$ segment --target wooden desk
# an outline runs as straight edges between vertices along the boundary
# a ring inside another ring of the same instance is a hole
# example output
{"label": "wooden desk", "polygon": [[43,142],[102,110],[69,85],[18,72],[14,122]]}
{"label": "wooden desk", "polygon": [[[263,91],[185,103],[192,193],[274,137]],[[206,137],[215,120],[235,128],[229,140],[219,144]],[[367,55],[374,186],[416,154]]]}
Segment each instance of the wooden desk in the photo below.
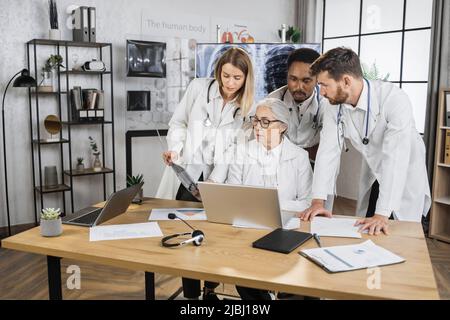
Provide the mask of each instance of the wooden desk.
{"label": "wooden desk", "polygon": [[[49,286],[50,298],[61,298],[61,289],[60,258],[67,258],[142,271],[146,271],[146,288],[147,298],[154,299],[154,273],[158,273],[219,282],[310,296],[338,299],[439,299],[436,284],[428,251],[421,225],[417,223],[390,221],[390,236],[373,236],[363,235],[363,239],[371,239],[377,244],[405,258],[405,263],[380,268],[381,272],[381,289],[369,289],[367,284],[370,274],[365,270],[334,274],[329,274],[297,253],[298,249],[287,255],[253,248],[250,244],[268,231],[235,228],[228,225],[215,224],[204,221],[192,221],[193,226],[205,233],[206,241],[199,247],[191,245],[180,248],[165,248],[160,245],[160,238],[149,238],[93,242],[89,242],[89,228],[65,225],[62,236],[54,238],[45,238],[40,236],[38,227],[5,239],[2,244],[3,247],[48,256]],[[132,205],[126,213],[108,222],[110,224],[147,222],[151,208],[176,207],[200,207],[197,203],[152,199],[148,199],[141,205]],[[181,221],[160,221],[159,225],[165,235],[190,231]],[[322,242],[323,246],[341,245],[359,243],[361,239],[323,238]],[[315,241],[309,240],[302,248],[316,247]],[[302,223],[301,230],[309,232],[309,223]]]}

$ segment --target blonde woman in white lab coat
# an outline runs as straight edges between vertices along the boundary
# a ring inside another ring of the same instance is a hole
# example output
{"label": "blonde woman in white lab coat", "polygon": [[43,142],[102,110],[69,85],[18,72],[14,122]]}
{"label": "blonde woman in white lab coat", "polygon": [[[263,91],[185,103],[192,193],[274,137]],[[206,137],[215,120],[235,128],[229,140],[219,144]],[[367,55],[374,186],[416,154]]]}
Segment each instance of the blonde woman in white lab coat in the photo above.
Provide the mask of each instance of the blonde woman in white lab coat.
{"label": "blonde woman in white lab coat", "polygon": [[[237,47],[231,47],[220,57],[215,66],[214,79],[194,79],[190,84],[183,98],[176,109],[169,123],[169,129],[167,137],[168,151],[163,153],[163,159],[166,165],[170,166],[173,162],[178,162],[195,181],[207,180],[215,165],[224,161],[223,156],[227,148],[235,142],[239,135],[244,135],[243,129],[254,104],[254,77],[252,63],[246,51]],[[175,178],[171,169],[167,168],[155,197],[188,201],[199,201]],[[191,279],[183,278],[184,297],[196,300],[200,295],[200,281]],[[214,298],[213,291],[218,284],[205,281],[203,299]]]}
{"label": "blonde woman in white lab coat", "polygon": [[[169,129],[167,137],[168,151],[163,153],[163,159],[167,166],[174,162],[181,164],[192,178],[196,180],[207,180],[216,163],[221,163],[224,152],[237,138],[246,122],[254,104],[254,77],[252,64],[248,55],[242,48],[232,47],[225,52],[218,60],[215,67],[215,77],[211,79],[200,78],[192,80],[183,98],[176,109],[169,123]],[[173,180],[172,170],[167,168],[158,190],[156,197],[160,198],[197,201],[183,186],[178,180]]]}
{"label": "blonde woman in white lab coat", "polygon": [[405,92],[391,83],[387,82],[367,80],[363,78],[359,58],[352,50],[344,48],[336,48],[327,52],[311,66],[312,73],[318,75],[318,81],[321,86],[321,93],[334,105],[326,110],[319,148],[316,160],[313,185],[313,202],[311,207],[299,214],[302,219],[309,220],[318,215],[325,215],[331,217],[331,213],[323,208],[323,201],[327,195],[335,192],[336,179],[339,169],[341,151],[347,149],[345,139],[349,140],[355,148],[361,154],[363,159],[359,189],[357,215],[364,218],[357,222],[361,231],[366,230],[371,234],[388,233],[388,219],[420,222],[422,215],[426,215],[430,207],[431,201],[425,162],[425,148],[423,140],[415,127],[411,104]]}
{"label": "blonde woman in white lab coat", "polygon": [[[292,143],[285,134],[288,130],[290,114],[284,102],[275,98],[267,98],[258,103],[255,116],[251,117],[256,139],[234,146],[235,150],[231,152],[235,157],[229,166],[226,183],[233,184],[278,188],[281,209],[296,211],[307,209],[311,202],[312,169],[309,160],[308,152]],[[236,286],[242,300],[271,300],[272,298],[268,291]],[[211,181],[222,181],[223,170],[213,170],[210,177]]]}

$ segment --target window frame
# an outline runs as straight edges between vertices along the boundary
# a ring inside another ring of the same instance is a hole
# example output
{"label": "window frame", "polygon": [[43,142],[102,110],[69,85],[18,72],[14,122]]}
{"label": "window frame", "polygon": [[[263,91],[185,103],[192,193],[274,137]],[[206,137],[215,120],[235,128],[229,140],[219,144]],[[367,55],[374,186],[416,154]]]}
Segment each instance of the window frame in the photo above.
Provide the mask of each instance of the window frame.
{"label": "window frame", "polygon": [[[401,43],[400,66],[400,74],[399,81],[388,81],[396,84],[398,84],[401,89],[404,84],[428,84],[428,80],[418,81],[407,81],[403,80],[404,61],[405,51],[404,53],[405,43],[405,33],[415,31],[431,30],[431,25],[428,27],[410,28],[406,28],[407,0],[403,0],[403,16],[402,27],[401,29],[385,31],[365,33],[362,33],[362,21],[364,4],[364,0],[360,0],[359,17],[359,29],[357,34],[350,34],[346,35],[329,37],[325,37],[326,13],[326,4],[327,0],[322,0],[323,4],[322,9],[322,39],[321,43],[322,53],[323,53],[325,41],[328,40],[344,39],[345,38],[357,37],[358,41],[358,49],[357,54],[360,55],[361,49],[361,38],[365,36],[378,35],[397,33],[401,33]],[[431,60],[431,54],[430,57]]]}

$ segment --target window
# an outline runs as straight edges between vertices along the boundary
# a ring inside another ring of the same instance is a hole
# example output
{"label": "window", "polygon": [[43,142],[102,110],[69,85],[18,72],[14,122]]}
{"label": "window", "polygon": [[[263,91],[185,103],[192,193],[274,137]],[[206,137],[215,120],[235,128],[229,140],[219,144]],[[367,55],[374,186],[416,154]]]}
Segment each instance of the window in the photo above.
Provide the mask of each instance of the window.
{"label": "window", "polygon": [[386,78],[406,91],[411,101],[417,129],[420,133],[424,133],[429,61],[432,12],[433,0],[323,0],[323,22],[322,47],[324,51],[340,46],[348,47],[357,52],[363,65],[368,69],[376,68],[379,78]]}

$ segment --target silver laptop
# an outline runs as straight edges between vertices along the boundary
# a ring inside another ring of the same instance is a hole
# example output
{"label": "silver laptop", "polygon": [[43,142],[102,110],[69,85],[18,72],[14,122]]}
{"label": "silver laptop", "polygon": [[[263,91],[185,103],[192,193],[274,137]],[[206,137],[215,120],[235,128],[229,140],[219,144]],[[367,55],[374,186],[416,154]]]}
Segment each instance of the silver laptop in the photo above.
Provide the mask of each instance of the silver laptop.
{"label": "silver laptop", "polygon": [[237,221],[244,221],[256,225],[274,229],[283,227],[293,217],[294,213],[281,213],[277,188],[268,188],[226,184],[222,184],[199,182],[198,184],[203,204],[208,221],[217,223],[228,224],[233,224]]}
{"label": "silver laptop", "polygon": [[143,185],[143,181],[141,183],[116,192],[111,195],[103,208],[94,207],[90,207],[80,210],[69,216],[67,216],[62,219],[64,224],[68,224],[82,226],[90,227],[98,225],[115,217],[125,212],[133,199]]}

